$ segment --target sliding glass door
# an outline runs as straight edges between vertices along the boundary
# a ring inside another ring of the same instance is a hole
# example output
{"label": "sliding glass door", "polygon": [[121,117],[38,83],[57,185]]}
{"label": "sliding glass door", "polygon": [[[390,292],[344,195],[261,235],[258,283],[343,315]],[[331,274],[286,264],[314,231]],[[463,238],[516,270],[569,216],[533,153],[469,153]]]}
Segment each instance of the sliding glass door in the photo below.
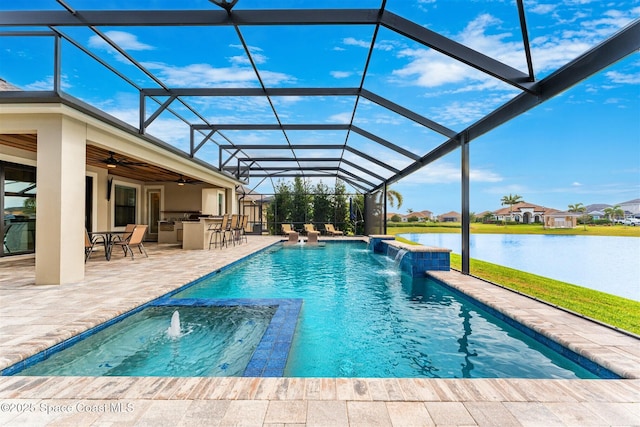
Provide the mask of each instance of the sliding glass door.
{"label": "sliding glass door", "polygon": [[0,237],[4,240],[0,256],[4,256],[20,254],[31,253],[35,252],[36,214],[36,168],[4,162],[0,162],[0,209],[3,213],[3,220],[0,224]]}

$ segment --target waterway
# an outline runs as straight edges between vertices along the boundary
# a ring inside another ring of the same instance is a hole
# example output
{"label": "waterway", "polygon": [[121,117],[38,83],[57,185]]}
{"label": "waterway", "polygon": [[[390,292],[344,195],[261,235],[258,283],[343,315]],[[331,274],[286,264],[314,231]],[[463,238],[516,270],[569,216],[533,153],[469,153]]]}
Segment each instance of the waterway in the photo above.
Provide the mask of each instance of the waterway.
{"label": "waterway", "polygon": [[[477,259],[604,292],[640,301],[640,238],[628,237],[593,236],[539,235],[498,234],[471,234],[470,239],[470,249],[471,257]],[[424,234],[399,234],[402,237],[424,245],[448,248],[455,253],[461,254],[461,234],[444,234],[426,233]]]}

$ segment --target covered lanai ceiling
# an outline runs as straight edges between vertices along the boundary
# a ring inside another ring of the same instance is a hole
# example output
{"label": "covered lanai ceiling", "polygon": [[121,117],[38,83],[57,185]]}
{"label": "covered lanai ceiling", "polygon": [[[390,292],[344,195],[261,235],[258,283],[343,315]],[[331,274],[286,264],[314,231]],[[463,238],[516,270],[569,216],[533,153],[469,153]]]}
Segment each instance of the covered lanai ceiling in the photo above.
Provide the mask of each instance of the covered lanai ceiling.
{"label": "covered lanai ceiling", "polygon": [[[500,32],[492,35],[495,40],[509,39],[509,53],[461,36],[460,27],[478,25],[478,15],[465,12],[465,2],[457,2],[460,28],[447,28],[435,9],[426,10],[427,1],[387,0],[330,1],[240,0],[153,1],[153,11],[143,1],[42,0],[11,5],[14,10],[0,11],[0,46],[8,46],[17,39],[26,40],[32,50],[22,59],[40,70],[43,84],[0,93],[0,102],[52,102],[60,100],[117,122],[129,130],[167,143],[201,162],[205,162],[253,186],[290,177],[340,179],[359,192],[373,192],[426,166],[452,151],[547,100],[640,48],[640,21],[632,16],[617,32],[602,32],[594,45],[577,47],[575,53],[550,62],[541,60],[543,42],[533,47],[529,40],[547,37],[546,29],[531,19],[527,7],[538,2],[518,1],[489,2],[495,16],[501,16]],[[451,104],[470,108],[466,121],[454,120],[446,112]],[[443,88],[435,78],[465,81],[466,89]],[[404,58],[405,67],[395,69],[390,58]],[[424,80],[408,85],[406,77],[412,73]],[[0,64],[0,77],[15,63]],[[178,39],[184,49],[169,48]],[[500,95],[486,97],[489,90]]]}

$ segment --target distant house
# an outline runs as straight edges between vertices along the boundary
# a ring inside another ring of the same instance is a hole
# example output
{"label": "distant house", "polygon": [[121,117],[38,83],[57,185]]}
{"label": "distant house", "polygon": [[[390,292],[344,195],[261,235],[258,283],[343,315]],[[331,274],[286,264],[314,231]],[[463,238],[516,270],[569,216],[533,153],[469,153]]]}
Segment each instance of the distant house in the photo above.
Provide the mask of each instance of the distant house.
{"label": "distant house", "polygon": [[438,221],[443,222],[461,222],[461,214],[458,213],[454,211],[449,212],[444,214],[438,215]]}
{"label": "distant house", "polygon": [[606,215],[604,211],[594,210],[593,211],[589,211],[585,213],[594,220],[597,220],[606,219]]}
{"label": "distant house", "polygon": [[633,216],[637,214],[640,214],[640,199],[635,199],[625,202],[619,203],[620,208],[625,211],[625,217],[628,217]]}
{"label": "distant house", "polygon": [[592,204],[585,207],[585,213],[593,219],[595,220],[606,219],[607,217],[605,213],[605,209],[612,207],[611,205],[607,204]]}
{"label": "distant house", "polygon": [[578,218],[582,215],[579,213],[564,211],[550,210],[545,213],[544,218],[544,228],[575,228],[577,225]]}
{"label": "distant house", "polygon": [[409,217],[414,217],[418,218],[418,221],[423,222],[434,219],[433,218],[433,214],[431,211],[427,210],[422,210],[424,211],[414,212],[410,213],[406,215],[406,219],[411,218]]}
{"label": "distant house", "polygon": [[409,213],[407,214],[391,213],[387,213],[387,220],[391,220],[392,217],[396,215],[400,217],[402,222],[407,222],[410,217],[417,217],[419,222],[423,222],[434,219],[434,216],[432,212],[428,210],[424,210],[422,211]]}
{"label": "distant house", "polygon": [[494,213],[490,211],[484,211],[477,214],[475,214],[475,221],[478,222],[484,221],[485,218],[490,219],[488,220],[493,220],[495,217]]}
{"label": "distant house", "polygon": [[543,223],[545,214],[557,210],[525,202],[520,202],[509,207],[508,206],[493,212],[497,220],[502,221],[510,221],[528,224],[531,223]]}

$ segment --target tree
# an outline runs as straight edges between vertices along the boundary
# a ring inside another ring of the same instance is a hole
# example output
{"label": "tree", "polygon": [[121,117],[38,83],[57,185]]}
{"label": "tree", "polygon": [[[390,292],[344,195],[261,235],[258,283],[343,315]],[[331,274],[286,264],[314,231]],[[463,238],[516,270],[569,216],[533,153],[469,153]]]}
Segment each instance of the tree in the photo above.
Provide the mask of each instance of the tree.
{"label": "tree", "polygon": [[32,197],[25,199],[23,205],[23,213],[27,214],[28,215],[32,215],[36,213],[36,199]]}
{"label": "tree", "polygon": [[401,222],[402,220],[400,216],[401,215],[395,214],[391,216],[390,221],[393,222]]}
{"label": "tree", "polygon": [[333,205],[328,186],[321,181],[315,186],[313,201],[313,221],[317,224],[324,224],[328,222],[333,222]]}
{"label": "tree", "polygon": [[584,229],[585,231],[586,229],[586,223],[587,219],[585,214],[586,212],[586,208],[582,203],[578,203],[576,204],[572,204],[568,205],[568,211],[574,213],[580,213],[582,218]]}
{"label": "tree", "polygon": [[485,223],[487,223],[493,220],[494,218],[494,214],[491,212],[487,212],[483,215],[482,220],[482,222]]}
{"label": "tree", "polygon": [[419,220],[418,216],[412,215],[408,217],[407,221],[410,222],[418,222]]}
{"label": "tree", "polygon": [[395,190],[389,188],[388,187],[386,191],[387,195],[387,201],[390,207],[395,207],[394,204],[397,203],[397,208],[399,209],[402,205],[403,201],[403,197],[402,194]]}
{"label": "tree", "polygon": [[523,201],[521,196],[516,194],[514,195],[509,194],[509,196],[503,196],[501,200],[501,205],[509,205],[509,215],[512,220],[512,209],[513,205],[517,204]]}
{"label": "tree", "polygon": [[[346,187],[343,181],[339,180],[336,180],[334,191],[333,205],[334,213],[333,222],[336,227],[344,227],[348,224],[350,224],[349,219],[349,215],[350,215],[348,202],[346,194]],[[350,231],[345,228],[342,229],[346,232]]]}
{"label": "tree", "polygon": [[311,217],[312,199],[309,182],[299,177],[295,177],[293,185],[292,194],[291,219],[292,222],[300,224],[306,223]]}
{"label": "tree", "polygon": [[624,218],[624,212],[620,206],[619,205],[615,205],[615,206],[607,208],[604,209],[604,212],[607,217],[612,221],[615,219]]}
{"label": "tree", "polygon": [[274,234],[280,233],[280,228],[282,223],[291,223],[291,214],[292,198],[291,189],[288,183],[281,181],[279,181],[274,187],[275,192],[273,201],[270,204],[267,211],[268,224],[273,224],[271,232]]}

